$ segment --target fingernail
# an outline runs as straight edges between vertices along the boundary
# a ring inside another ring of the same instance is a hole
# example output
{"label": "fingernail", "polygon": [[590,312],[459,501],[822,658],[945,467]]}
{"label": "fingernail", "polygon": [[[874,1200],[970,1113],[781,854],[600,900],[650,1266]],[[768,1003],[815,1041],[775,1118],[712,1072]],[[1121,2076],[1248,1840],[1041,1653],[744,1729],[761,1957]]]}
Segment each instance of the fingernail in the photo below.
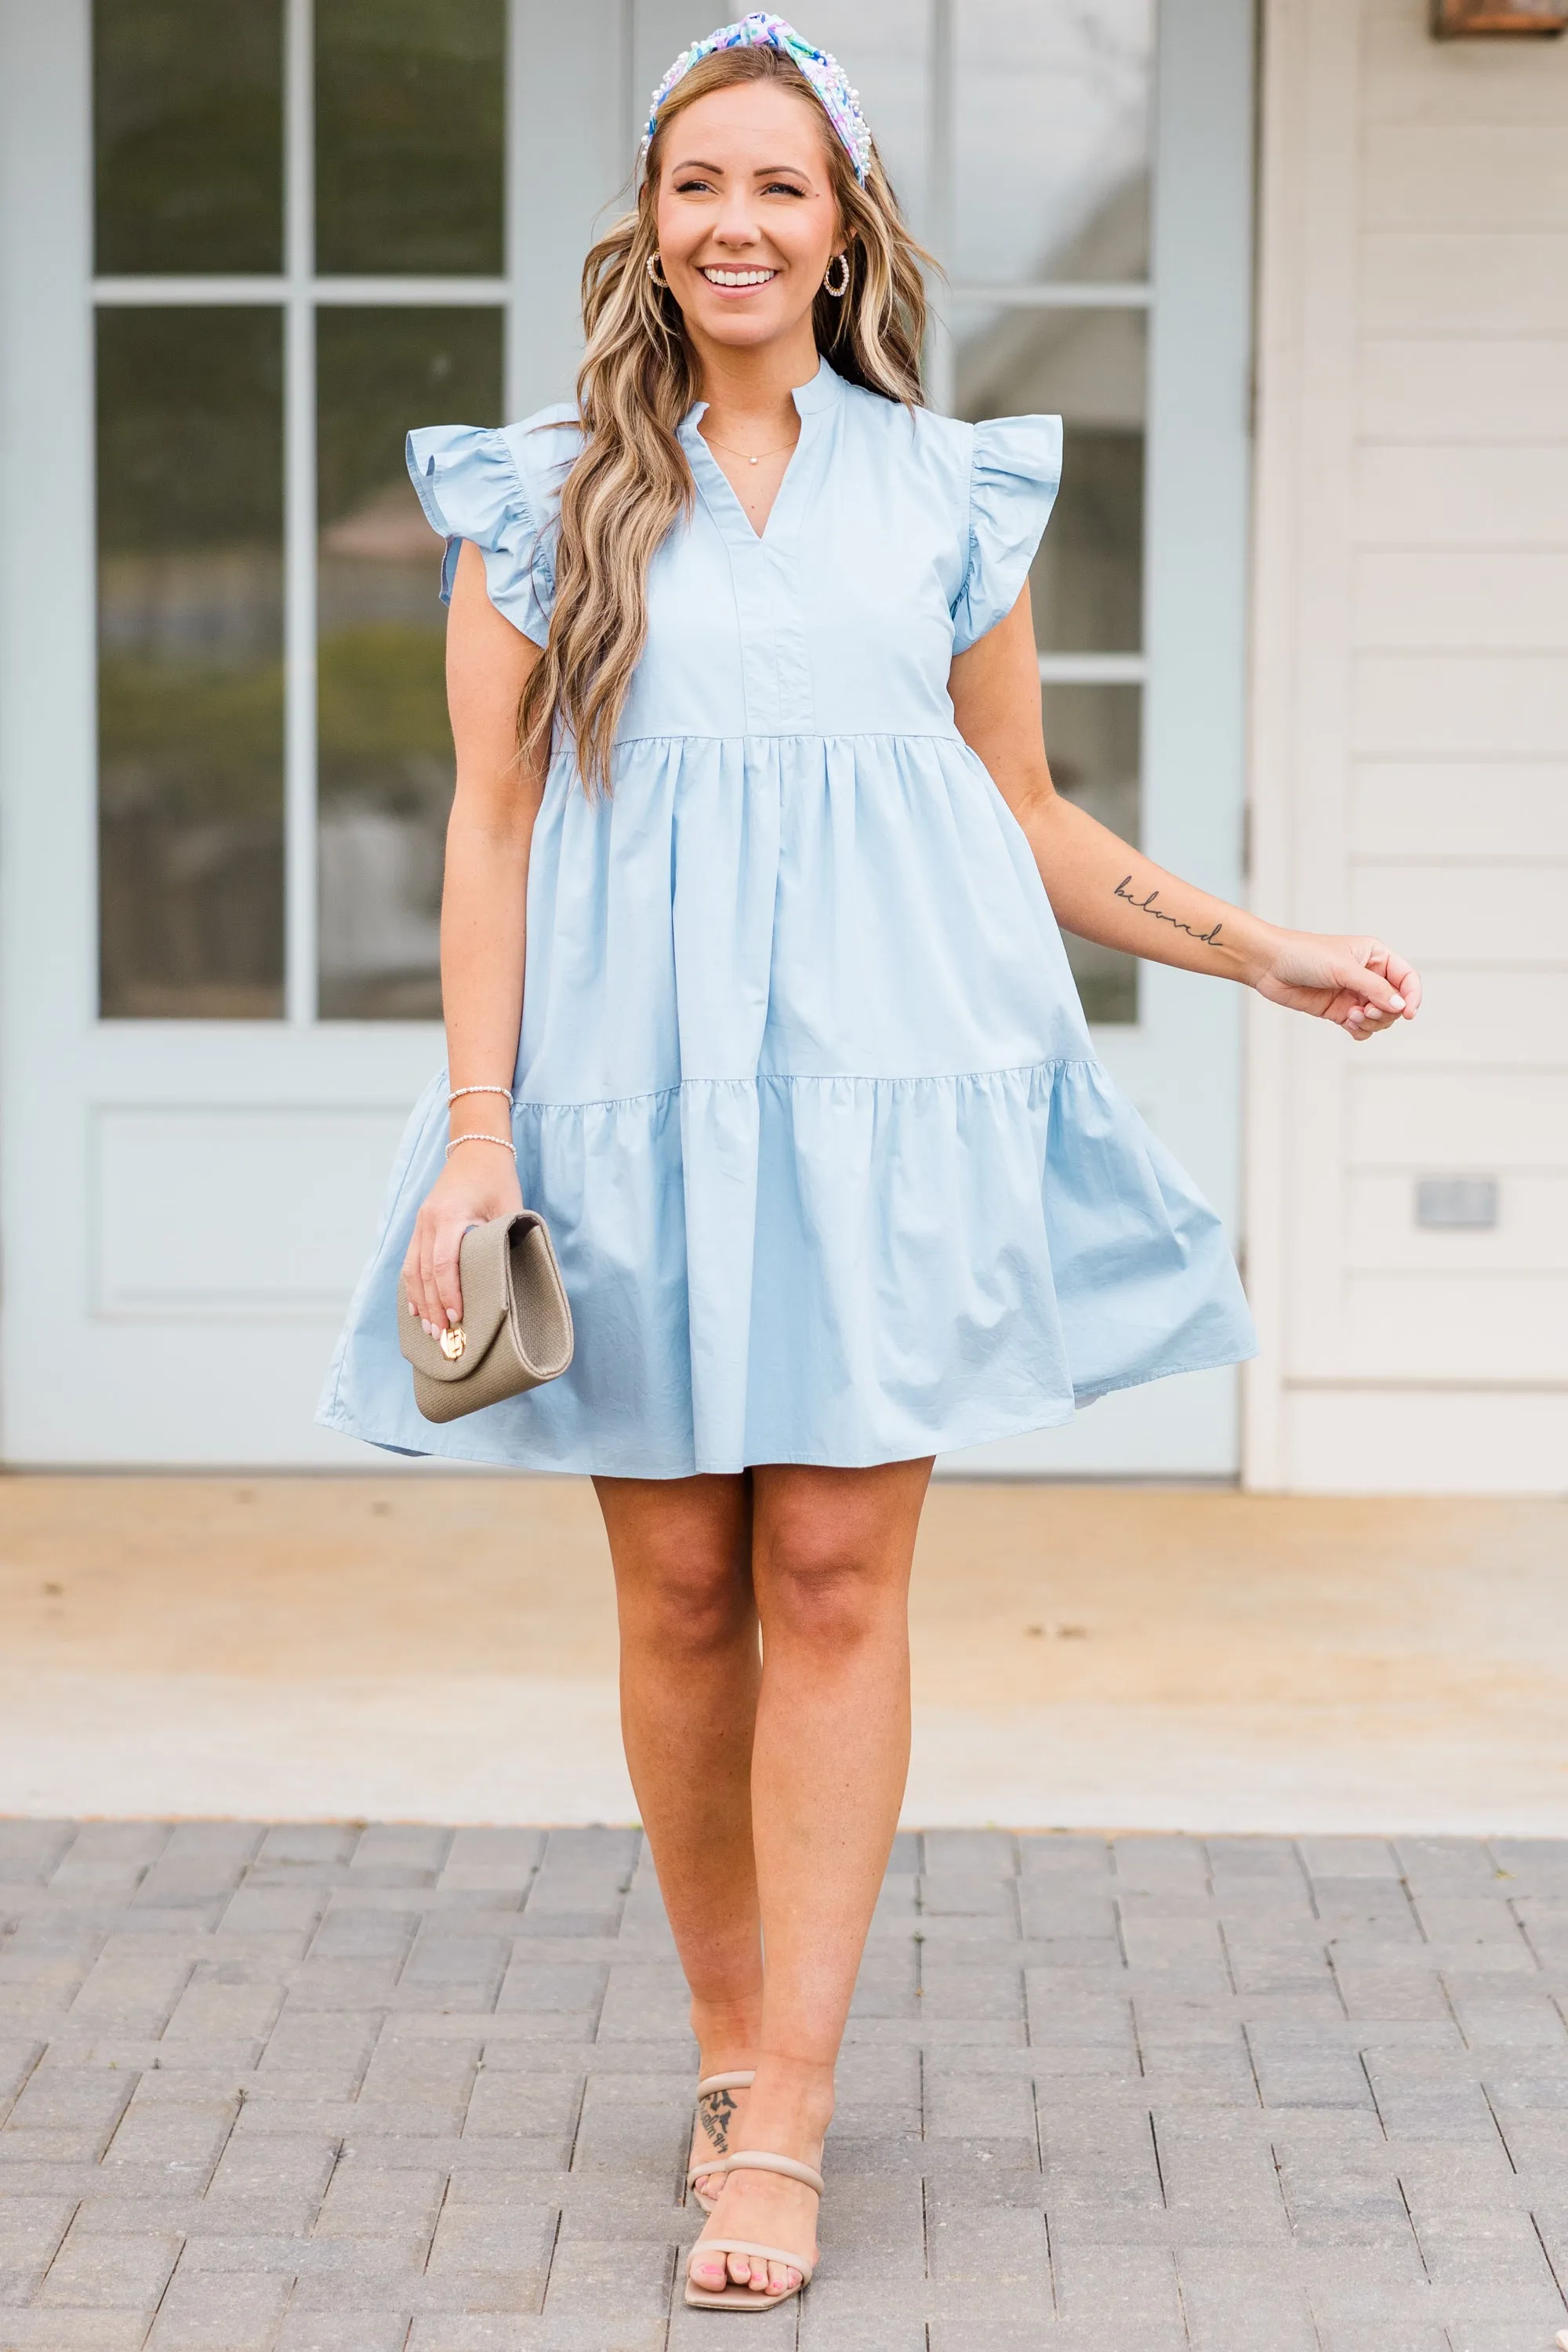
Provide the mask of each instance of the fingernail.
{"label": "fingernail", "polygon": [[447,1309],[447,1320],[449,1324],[454,1325],[460,1319],[458,1310],[455,1309]]}

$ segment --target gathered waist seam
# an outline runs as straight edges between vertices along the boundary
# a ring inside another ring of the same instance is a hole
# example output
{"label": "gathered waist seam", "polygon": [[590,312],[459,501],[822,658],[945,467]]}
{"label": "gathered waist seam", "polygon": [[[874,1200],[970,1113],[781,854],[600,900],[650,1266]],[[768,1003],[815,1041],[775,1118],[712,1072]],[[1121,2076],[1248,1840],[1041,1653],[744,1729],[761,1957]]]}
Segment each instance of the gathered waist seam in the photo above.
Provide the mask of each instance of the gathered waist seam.
{"label": "gathered waist seam", "polygon": [[1077,1069],[1100,1071],[1103,1066],[1093,1055],[1052,1056],[1035,1062],[962,1072],[889,1075],[849,1072],[795,1073],[758,1072],[750,1076],[688,1078],[664,1086],[606,1097],[552,1098],[517,1097],[514,1117],[529,1111],[607,1109],[669,1099],[689,1090],[704,1087],[744,1090],[764,1086],[793,1087],[838,1084],[880,1087],[915,1087],[972,1084],[985,1080],[1040,1075]]}
{"label": "gathered waist seam", "polygon": [[[889,729],[830,730],[796,729],[745,730],[717,732],[691,730],[674,730],[616,737],[611,752],[647,743],[717,743],[784,742],[826,743],[863,741],[955,743],[968,748],[958,730],[918,730]],[[570,756],[568,746],[555,754],[558,759]]]}

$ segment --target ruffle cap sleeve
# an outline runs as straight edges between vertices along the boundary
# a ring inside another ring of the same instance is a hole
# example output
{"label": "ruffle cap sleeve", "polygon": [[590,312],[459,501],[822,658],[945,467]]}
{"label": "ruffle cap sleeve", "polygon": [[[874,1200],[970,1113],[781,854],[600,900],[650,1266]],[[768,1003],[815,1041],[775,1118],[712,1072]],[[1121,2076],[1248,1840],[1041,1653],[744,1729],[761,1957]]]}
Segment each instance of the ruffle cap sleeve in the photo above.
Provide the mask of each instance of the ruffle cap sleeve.
{"label": "ruffle cap sleeve", "polygon": [[1063,428],[1058,416],[1033,415],[992,420],[974,426],[972,459],[967,562],[963,583],[953,608],[953,654],[964,651],[1005,617],[1016,601],[1030,569],[1060,483]]}
{"label": "ruffle cap sleeve", "polygon": [[440,599],[448,603],[460,542],[471,541],[483,553],[491,604],[536,645],[545,645],[554,594],[553,541],[561,480],[576,450],[576,436],[541,427],[575,427],[571,409],[549,410],[503,431],[460,425],[426,426],[408,433],[406,449],[409,472],[427,520],[447,542],[440,580]]}

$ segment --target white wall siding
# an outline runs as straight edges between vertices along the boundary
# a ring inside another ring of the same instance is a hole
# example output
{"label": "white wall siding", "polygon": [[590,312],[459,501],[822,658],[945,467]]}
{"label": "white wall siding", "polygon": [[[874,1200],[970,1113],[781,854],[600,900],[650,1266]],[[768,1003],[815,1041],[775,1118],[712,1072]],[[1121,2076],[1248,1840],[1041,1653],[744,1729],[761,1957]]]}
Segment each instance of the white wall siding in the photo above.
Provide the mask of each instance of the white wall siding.
{"label": "white wall siding", "polygon": [[[1568,1485],[1568,42],[1429,40],[1423,0],[1266,0],[1252,765],[1255,903],[1289,921],[1381,932],[1424,965],[1428,1005],[1415,1027],[1358,1048],[1255,1004],[1249,1011],[1248,1265],[1265,1344],[1247,1391],[1247,1477],[1254,1486],[1552,1492]],[[1499,1187],[1495,1226],[1433,1231],[1415,1221],[1416,1181],[1434,1175],[1490,1176]]]}

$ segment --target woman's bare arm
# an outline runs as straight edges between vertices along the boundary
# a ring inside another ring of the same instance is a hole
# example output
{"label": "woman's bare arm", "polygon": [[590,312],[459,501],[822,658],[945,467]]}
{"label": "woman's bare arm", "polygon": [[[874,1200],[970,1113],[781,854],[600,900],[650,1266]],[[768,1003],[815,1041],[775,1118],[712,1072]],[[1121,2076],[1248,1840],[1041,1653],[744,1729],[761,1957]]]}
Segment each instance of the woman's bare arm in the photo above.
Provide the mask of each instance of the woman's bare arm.
{"label": "woman's bare arm", "polygon": [[[540,650],[491,605],[480,551],[465,542],[459,551],[447,625],[447,683],[457,763],[455,793],[447,828],[441,921],[441,974],[451,1087],[510,1085],[516,1059],[523,991],[527,874],[532,830],[542,793],[542,774],[519,761],[515,735],[518,700]],[[411,1300],[429,1330],[443,1328],[462,1315],[457,1252],[465,1229],[519,1208],[521,1193],[512,1156],[493,1143],[473,1141],[452,1152],[419,1213],[405,1265]],[[500,1094],[471,1094],[451,1105],[450,1136],[510,1135],[509,1106]]]}
{"label": "woman's bare arm", "polygon": [[1358,1039],[1415,1014],[1420,1001],[1420,980],[1407,961],[1377,940],[1286,930],[1208,894],[1159,867],[1055,791],[1043,740],[1037,658],[1026,584],[1009,616],[953,661],[949,684],[960,732],[985,766],[1029,841],[1055,913],[1063,929],[1140,957],[1246,982],[1274,1001],[1338,1024]]}

